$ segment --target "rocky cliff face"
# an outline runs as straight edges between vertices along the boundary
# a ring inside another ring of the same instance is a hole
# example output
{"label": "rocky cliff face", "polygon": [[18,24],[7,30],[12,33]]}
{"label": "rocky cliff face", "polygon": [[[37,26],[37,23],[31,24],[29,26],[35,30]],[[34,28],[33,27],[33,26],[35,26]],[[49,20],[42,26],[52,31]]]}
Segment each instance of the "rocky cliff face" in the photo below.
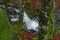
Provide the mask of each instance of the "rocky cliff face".
{"label": "rocky cliff face", "polygon": [[55,15],[55,28],[59,28],[60,26],[60,8],[56,10]]}

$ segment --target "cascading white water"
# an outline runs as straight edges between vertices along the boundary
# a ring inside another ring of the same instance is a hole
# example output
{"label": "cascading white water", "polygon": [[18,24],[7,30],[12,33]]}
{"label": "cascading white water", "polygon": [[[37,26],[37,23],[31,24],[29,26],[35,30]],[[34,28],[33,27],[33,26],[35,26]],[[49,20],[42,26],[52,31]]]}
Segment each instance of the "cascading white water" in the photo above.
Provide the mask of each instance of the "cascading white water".
{"label": "cascading white water", "polygon": [[28,30],[32,29],[36,31],[38,31],[38,29],[39,23],[37,19],[33,19],[35,20],[29,18],[27,13],[25,12],[24,11],[23,21],[26,25],[26,27]]}
{"label": "cascading white water", "polygon": [[14,12],[10,13],[9,17],[10,17],[11,22],[15,22],[19,21],[19,9],[13,8],[11,8],[8,10],[12,11],[10,10],[15,11],[17,12],[13,14],[13,13]]}

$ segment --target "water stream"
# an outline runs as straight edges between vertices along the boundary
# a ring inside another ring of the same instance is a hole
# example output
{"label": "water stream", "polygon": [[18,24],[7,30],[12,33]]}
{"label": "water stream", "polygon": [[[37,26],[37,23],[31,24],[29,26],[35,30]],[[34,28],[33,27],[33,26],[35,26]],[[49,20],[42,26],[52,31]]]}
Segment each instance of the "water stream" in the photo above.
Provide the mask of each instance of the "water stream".
{"label": "water stream", "polygon": [[26,26],[25,27],[29,30],[33,30],[37,32],[38,30],[39,23],[37,18],[32,18],[34,19],[29,18],[28,14],[25,12],[24,11],[23,22],[24,22]]}

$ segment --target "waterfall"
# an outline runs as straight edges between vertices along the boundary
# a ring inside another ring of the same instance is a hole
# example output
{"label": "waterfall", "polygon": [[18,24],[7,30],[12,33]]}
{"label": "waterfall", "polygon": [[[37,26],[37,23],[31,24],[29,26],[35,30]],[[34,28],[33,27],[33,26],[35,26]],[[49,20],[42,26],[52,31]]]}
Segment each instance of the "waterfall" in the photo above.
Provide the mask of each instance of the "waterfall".
{"label": "waterfall", "polygon": [[28,30],[32,29],[36,31],[38,31],[39,22],[38,21],[36,18],[30,19],[27,13],[25,12],[24,11],[23,21],[26,25],[27,29],[30,29]]}

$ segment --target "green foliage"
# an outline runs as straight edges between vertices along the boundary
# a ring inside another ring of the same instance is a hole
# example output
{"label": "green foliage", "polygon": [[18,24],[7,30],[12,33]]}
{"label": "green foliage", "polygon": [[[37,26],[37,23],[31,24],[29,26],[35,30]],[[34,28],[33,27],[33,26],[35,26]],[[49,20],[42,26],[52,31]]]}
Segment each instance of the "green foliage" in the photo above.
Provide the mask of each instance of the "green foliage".
{"label": "green foliage", "polygon": [[[54,17],[55,18],[54,16],[55,6],[56,8],[55,3],[53,0],[42,0],[41,8],[40,15],[40,25],[39,29],[40,27],[39,32],[39,39],[42,40],[51,40],[53,36],[54,30],[54,19],[55,21]],[[43,26],[46,26],[48,29],[44,31],[43,28]],[[48,17],[45,17],[45,13],[47,16]],[[45,37],[46,35],[46,39]],[[50,8],[47,8],[48,7]],[[49,23],[48,24],[48,22],[49,22]]]}
{"label": "green foliage", "polygon": [[48,25],[47,37],[47,40],[52,40],[52,39],[54,32],[54,22],[55,18],[54,14],[56,5],[55,6],[55,2],[53,2],[53,6],[51,11],[50,14],[50,20],[48,21],[50,21]]}
{"label": "green foliage", "polygon": [[13,32],[14,34],[12,27],[9,22],[4,15],[2,8],[0,6],[0,40],[12,40],[13,36]]}
{"label": "green foliage", "polygon": [[23,28],[23,23],[21,21],[16,28],[16,33],[20,34],[18,33],[20,33],[22,28]]}
{"label": "green foliage", "polygon": [[38,40],[38,38],[33,38],[33,40]]}

